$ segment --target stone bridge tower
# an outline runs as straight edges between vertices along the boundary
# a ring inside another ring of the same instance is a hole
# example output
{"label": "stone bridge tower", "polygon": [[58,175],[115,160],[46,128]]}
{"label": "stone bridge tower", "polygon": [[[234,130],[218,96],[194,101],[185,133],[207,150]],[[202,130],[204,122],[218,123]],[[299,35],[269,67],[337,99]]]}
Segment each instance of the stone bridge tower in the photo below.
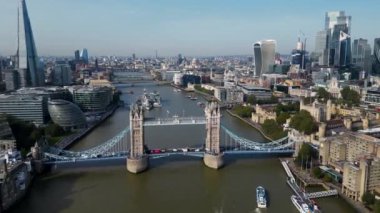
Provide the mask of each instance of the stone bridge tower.
{"label": "stone bridge tower", "polygon": [[140,107],[136,106],[132,106],[130,112],[130,152],[127,158],[127,170],[132,173],[140,173],[148,168],[148,158],[144,152],[144,131],[143,124],[144,120],[143,111]]}
{"label": "stone bridge tower", "polygon": [[205,108],[206,124],[206,135],[205,148],[204,161],[205,165],[209,167],[214,169],[218,169],[223,166],[223,153],[220,152],[220,119],[221,117],[219,105],[215,101],[207,104]]}

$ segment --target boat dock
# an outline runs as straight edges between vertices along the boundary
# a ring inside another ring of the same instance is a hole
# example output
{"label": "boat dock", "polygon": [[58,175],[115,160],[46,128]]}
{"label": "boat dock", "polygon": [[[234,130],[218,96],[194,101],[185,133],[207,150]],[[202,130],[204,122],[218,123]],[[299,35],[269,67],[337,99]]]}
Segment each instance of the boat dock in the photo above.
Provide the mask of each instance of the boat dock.
{"label": "boat dock", "polygon": [[302,199],[307,200],[318,198],[333,196],[335,196],[339,194],[337,189],[323,191],[317,192],[307,193],[303,192],[301,188],[298,186],[292,173],[286,161],[281,161],[282,166],[283,166],[286,173],[288,177],[287,183],[289,186],[294,192],[298,197],[302,197]]}

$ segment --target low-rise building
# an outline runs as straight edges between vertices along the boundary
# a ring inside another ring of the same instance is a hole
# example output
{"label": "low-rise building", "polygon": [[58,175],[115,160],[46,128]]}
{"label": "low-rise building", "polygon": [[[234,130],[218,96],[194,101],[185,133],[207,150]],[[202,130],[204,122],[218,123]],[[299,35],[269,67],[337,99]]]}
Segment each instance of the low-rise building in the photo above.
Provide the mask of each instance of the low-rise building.
{"label": "low-rise building", "polygon": [[85,112],[102,112],[106,110],[106,109],[111,103],[113,99],[113,89],[109,87],[74,87],[70,88],[71,93],[72,91],[73,97],[73,101]]}
{"label": "low-rise building", "polygon": [[276,112],[274,111],[275,107],[272,105],[260,105],[256,104],[255,111],[256,109],[256,112],[252,114],[251,118],[253,122],[257,123],[262,124],[266,121],[265,120],[271,119],[275,120],[276,118]]}

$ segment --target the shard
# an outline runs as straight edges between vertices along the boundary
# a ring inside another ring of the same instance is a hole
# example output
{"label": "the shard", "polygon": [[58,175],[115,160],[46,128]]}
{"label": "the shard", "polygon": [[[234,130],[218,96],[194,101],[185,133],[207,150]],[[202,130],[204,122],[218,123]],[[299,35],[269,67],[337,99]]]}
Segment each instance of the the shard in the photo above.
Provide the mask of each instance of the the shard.
{"label": "the shard", "polygon": [[19,72],[20,80],[20,85],[23,87],[27,87],[31,86],[33,87],[38,86],[42,86],[44,83],[44,72],[41,67],[37,52],[35,45],[32,29],[26,5],[25,0],[20,0],[18,10],[18,38],[17,61],[17,67]]}

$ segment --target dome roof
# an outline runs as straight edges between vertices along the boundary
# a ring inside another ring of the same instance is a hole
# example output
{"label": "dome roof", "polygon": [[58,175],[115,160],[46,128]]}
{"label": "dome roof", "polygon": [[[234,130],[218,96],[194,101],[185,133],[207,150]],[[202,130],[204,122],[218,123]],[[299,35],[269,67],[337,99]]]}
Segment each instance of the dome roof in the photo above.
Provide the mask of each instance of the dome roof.
{"label": "dome roof", "polygon": [[79,107],[71,102],[65,100],[61,100],[60,99],[56,100],[52,100],[48,102],[48,110],[51,117],[54,123],[55,123],[62,127],[73,127],[78,128],[85,127],[86,125],[86,119],[84,114]]}

